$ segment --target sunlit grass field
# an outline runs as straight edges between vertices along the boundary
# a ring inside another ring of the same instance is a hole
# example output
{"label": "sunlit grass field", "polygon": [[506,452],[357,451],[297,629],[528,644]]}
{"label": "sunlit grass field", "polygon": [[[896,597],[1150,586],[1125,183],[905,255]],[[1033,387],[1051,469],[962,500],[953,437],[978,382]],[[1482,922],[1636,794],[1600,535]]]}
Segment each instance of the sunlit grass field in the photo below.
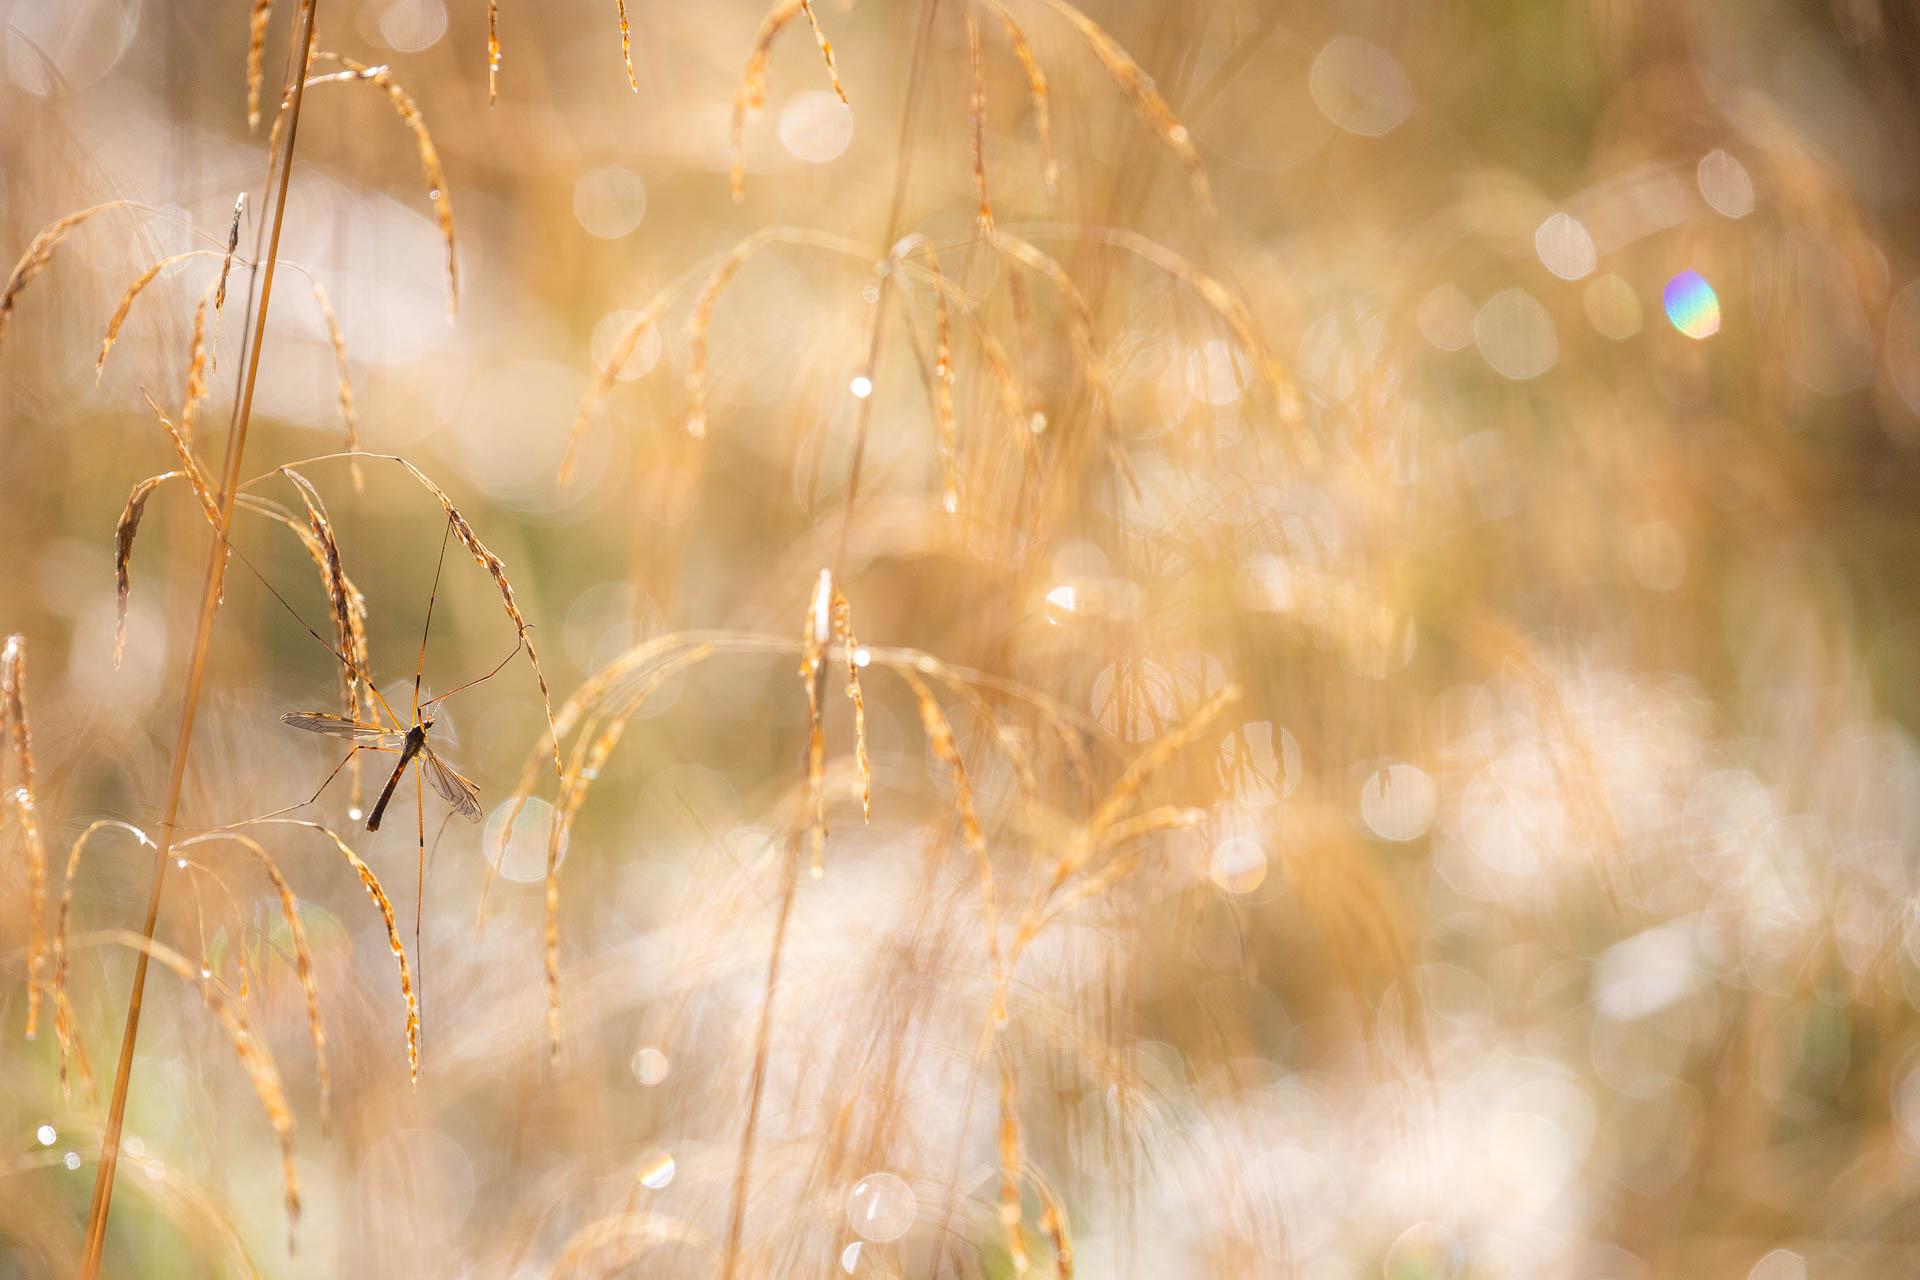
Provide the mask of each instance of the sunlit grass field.
{"label": "sunlit grass field", "polygon": [[14,0],[0,6],[0,870],[0,1277],[1082,1277],[1094,1280],[1864,1280],[1920,1270],[1920,75],[1920,17],[1886,0],[1431,5],[1270,0],[751,0],[704,6],[525,0]]}

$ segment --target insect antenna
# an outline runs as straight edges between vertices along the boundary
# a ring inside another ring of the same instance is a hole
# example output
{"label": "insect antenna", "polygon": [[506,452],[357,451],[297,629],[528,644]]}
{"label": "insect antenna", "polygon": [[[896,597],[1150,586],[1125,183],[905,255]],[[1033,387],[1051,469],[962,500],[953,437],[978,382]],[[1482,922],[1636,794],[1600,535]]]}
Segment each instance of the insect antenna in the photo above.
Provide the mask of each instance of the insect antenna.
{"label": "insect antenna", "polygon": [[[416,668],[412,702],[413,723],[419,723],[421,681],[428,638],[439,583],[444,565],[444,554],[453,529],[452,518],[447,521],[439,554],[423,627]],[[424,835],[421,842],[424,848]]]}
{"label": "insect antenna", "polygon": [[404,722],[396,714],[368,675],[313,628],[299,612],[257,567],[237,547],[229,543],[227,548],[300,625],[304,630],[332,656],[361,678],[370,693],[395,724],[404,726]]}

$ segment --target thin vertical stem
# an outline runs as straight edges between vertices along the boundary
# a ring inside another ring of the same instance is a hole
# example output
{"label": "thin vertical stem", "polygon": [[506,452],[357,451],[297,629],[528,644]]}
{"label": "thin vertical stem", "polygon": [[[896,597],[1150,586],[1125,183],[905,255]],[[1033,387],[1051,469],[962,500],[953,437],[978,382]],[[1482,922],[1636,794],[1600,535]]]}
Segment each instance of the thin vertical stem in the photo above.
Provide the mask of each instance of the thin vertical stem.
{"label": "thin vertical stem", "polygon": [[856,411],[855,439],[851,461],[838,556],[835,561],[836,581],[843,569],[857,499],[872,408],[874,380],[880,352],[887,291],[893,280],[892,257],[897,240],[911,171],[912,130],[920,98],[922,67],[940,0],[925,0],[909,64],[909,77],[896,156],[895,180],[881,249],[889,266],[878,279],[864,373],[868,387],[867,395],[860,398]]}
{"label": "thin vertical stem", "polygon": [[781,895],[771,945],[749,1089],[749,1104],[735,1171],[730,1217],[721,1280],[734,1280],[739,1259],[747,1203],[752,1158],[770,1048],[774,996],[781,962],[784,939],[797,890],[800,844],[797,826],[785,851],[781,882]]}
{"label": "thin vertical stem", "polygon": [[[318,0],[306,0],[296,37],[287,134],[279,172],[277,196],[248,359],[245,383],[234,426],[227,438],[220,496],[220,516],[209,545],[195,640],[186,671],[179,722],[142,933],[150,941],[155,932],[214,620],[221,596],[226,555],[275,271]],[[80,1274],[83,1280],[98,1280],[118,1159],[132,1065],[142,1009],[149,954],[142,948],[137,956],[111,1100],[104,1132]]]}

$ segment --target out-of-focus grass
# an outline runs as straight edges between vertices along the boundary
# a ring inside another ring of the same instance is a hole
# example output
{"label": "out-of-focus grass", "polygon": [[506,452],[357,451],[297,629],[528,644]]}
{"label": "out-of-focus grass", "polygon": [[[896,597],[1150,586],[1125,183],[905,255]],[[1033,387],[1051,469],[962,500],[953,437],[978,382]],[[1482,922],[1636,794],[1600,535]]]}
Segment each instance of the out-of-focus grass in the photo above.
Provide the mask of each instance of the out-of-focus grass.
{"label": "out-of-focus grass", "polygon": [[[279,899],[243,849],[203,842],[169,878],[158,934],[243,1011],[287,1090],[304,1209],[290,1256],[274,1136],[202,993],[159,973],[139,1039],[106,1270],[123,1275],[908,1275],[1606,1277],[1903,1275],[1920,1123],[1913,868],[1919,847],[1920,288],[1915,288],[1915,27],[1897,6],[1097,4],[978,3],[960,1],[629,9],[636,94],[602,5],[502,6],[498,103],[488,108],[486,11],[427,0],[325,0],[316,87],[300,123],[282,256],[323,285],[338,320],[362,448],[416,463],[504,564],[554,692],[556,743],[524,660],[438,706],[434,744],[480,785],[487,820],[469,829],[426,793],[431,866],[416,951],[411,784],[379,834],[364,831],[344,776],[304,818],[336,829],[386,889],[421,998],[422,1078],[413,1086],[388,929],[338,848],[306,827],[250,827],[298,897],[332,1072],[332,1134],[323,1137],[307,1009]],[[107,1092],[132,952],[75,944],[58,994],[51,938],[72,842],[92,821],[159,822],[207,535],[201,504],[177,482],[156,488],[137,533],[123,662],[115,669],[114,525],[135,482],[179,464],[141,393],[179,420],[195,316],[244,188],[250,250],[294,5],[273,7],[258,132],[246,129],[247,12],[14,0],[0,38],[0,259],[73,210],[131,200],[76,227],[13,302],[0,350],[0,623],[24,638],[45,890],[35,895],[15,742],[0,781],[0,1274],[70,1274],[79,1258],[106,1100],[60,1084],[55,995]],[[334,610],[308,547],[255,505],[240,512],[183,799],[183,839],[301,801],[338,760],[278,716],[341,703]],[[391,463],[306,465],[364,614],[372,682],[404,711],[447,514]],[[244,476],[343,448],[339,367],[325,314],[293,274],[273,298]],[[423,671],[435,693],[485,674],[517,640],[493,580],[451,545]],[[72,881],[74,935],[137,924],[150,854],[102,835]],[[194,446],[215,477],[249,313],[246,261],[216,322]],[[823,567],[856,628],[866,767],[861,768],[840,637],[807,642]],[[764,21],[776,27],[731,199],[732,110]],[[161,257],[200,248],[141,293],[97,382],[102,335],[127,285]],[[1012,22],[1043,79],[1057,190]],[[817,784],[827,825],[818,879],[809,874]],[[832,43],[841,107],[808,20]],[[809,768],[811,684],[823,751]]]}

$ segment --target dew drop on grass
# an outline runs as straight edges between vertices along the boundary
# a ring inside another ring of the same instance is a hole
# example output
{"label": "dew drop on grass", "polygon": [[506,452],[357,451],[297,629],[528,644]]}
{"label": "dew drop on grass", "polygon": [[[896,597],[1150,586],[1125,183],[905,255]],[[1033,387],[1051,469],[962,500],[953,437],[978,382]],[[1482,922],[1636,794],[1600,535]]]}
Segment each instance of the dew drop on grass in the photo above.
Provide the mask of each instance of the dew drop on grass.
{"label": "dew drop on grass", "polygon": [[868,1175],[855,1183],[848,1196],[847,1213],[850,1226],[867,1240],[882,1244],[899,1238],[911,1227],[917,1212],[917,1199],[911,1188],[900,1178],[890,1173],[880,1172]]}
{"label": "dew drop on grass", "polygon": [[1458,1237],[1444,1225],[1422,1221],[1406,1229],[1390,1248],[1382,1265],[1383,1280],[1456,1280],[1464,1271],[1465,1251]]}
{"label": "dew drop on grass", "polygon": [[630,1065],[633,1075],[640,1084],[651,1087],[664,1081],[669,1073],[670,1063],[664,1052],[654,1046],[644,1046],[634,1053]]}

